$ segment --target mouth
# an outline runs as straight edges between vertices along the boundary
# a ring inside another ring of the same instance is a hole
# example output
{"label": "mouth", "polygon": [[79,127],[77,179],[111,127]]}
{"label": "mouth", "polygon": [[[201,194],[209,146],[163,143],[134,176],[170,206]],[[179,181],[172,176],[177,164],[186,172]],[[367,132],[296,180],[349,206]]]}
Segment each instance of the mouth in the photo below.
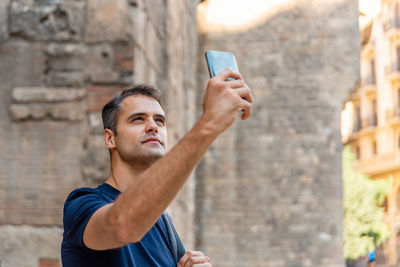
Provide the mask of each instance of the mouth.
{"label": "mouth", "polygon": [[154,137],[150,137],[152,138],[149,138],[142,142],[143,143],[157,143],[161,144],[161,142],[158,138]]}

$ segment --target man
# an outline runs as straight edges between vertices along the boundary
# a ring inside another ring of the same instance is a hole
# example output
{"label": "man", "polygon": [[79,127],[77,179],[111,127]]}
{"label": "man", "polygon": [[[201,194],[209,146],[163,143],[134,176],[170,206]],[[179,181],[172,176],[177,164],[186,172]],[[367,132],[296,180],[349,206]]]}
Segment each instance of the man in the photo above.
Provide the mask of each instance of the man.
{"label": "man", "polygon": [[[176,146],[166,153],[167,133],[165,115],[161,105],[159,91],[150,86],[142,85],[124,91],[104,106],[103,111],[104,134],[105,144],[111,153],[111,173],[105,183],[96,188],[81,188],[74,191],[67,198],[64,209],[64,235],[62,245],[62,259],[64,267],[141,266],[158,266],[165,267],[177,265],[174,259],[165,223],[160,216],[180,190],[196,165],[217,136],[231,126],[240,114],[243,121],[251,116],[251,104],[253,100],[250,89],[244,82],[240,74],[228,69],[208,81],[203,101],[203,114],[193,127]],[[187,251],[178,262],[179,267],[206,267],[211,266],[209,258],[199,251]],[[232,77],[236,80],[226,80]]]}

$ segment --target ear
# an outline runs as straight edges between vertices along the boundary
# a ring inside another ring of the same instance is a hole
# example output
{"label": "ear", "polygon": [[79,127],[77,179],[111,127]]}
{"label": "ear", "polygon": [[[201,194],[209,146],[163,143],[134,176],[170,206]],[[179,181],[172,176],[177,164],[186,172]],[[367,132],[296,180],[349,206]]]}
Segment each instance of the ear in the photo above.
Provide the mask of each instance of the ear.
{"label": "ear", "polygon": [[108,129],[105,129],[104,132],[104,138],[105,144],[107,148],[111,149],[116,147],[116,144],[115,135],[112,130]]}

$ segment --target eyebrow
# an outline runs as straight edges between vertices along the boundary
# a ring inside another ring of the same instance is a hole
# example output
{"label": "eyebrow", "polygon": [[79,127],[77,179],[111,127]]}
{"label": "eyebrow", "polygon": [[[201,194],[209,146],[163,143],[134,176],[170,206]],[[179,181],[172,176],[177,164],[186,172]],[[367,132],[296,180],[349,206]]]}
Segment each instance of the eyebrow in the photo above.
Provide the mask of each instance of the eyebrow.
{"label": "eyebrow", "polygon": [[[127,121],[128,121],[137,116],[148,116],[148,114],[146,113],[141,112],[137,113],[132,113],[129,117],[128,115]],[[156,117],[162,118],[165,122],[166,119],[164,115],[160,114],[155,114],[155,118]]]}

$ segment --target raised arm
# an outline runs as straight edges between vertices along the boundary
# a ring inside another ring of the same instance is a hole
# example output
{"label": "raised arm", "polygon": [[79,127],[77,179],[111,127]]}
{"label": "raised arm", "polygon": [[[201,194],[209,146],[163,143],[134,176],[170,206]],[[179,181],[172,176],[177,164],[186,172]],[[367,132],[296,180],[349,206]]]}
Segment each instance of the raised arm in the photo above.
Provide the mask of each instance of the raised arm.
{"label": "raised arm", "polygon": [[[96,250],[104,250],[118,247],[141,240],[158,219],[161,214],[173,200],[186,181],[196,165],[216,138],[220,134],[232,125],[241,112],[241,119],[244,120],[251,116],[251,104],[253,100],[250,89],[244,82],[240,74],[228,69],[209,80],[203,100],[203,114],[191,130],[182,138],[180,142],[130,184],[128,188],[117,198],[115,202],[102,207],[93,214],[86,227],[83,239],[86,246]],[[237,80],[226,81],[227,77],[232,77]]]}

